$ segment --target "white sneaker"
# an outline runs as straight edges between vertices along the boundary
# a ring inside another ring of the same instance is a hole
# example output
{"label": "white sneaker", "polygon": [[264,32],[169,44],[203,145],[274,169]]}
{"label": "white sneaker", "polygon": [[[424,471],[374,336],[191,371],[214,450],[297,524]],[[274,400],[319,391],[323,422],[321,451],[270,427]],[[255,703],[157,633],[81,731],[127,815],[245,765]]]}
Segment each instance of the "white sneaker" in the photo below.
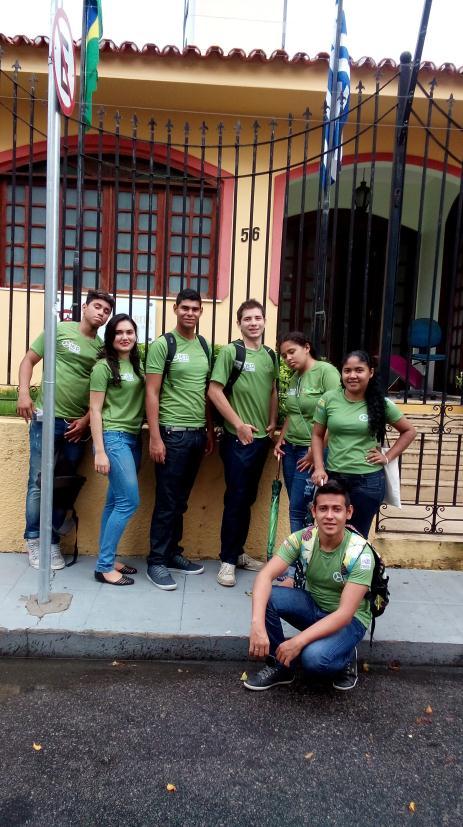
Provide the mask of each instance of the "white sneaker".
{"label": "white sneaker", "polygon": [[219,572],[217,576],[217,582],[224,586],[233,587],[236,583],[235,570],[237,566],[223,562],[221,565]]}
{"label": "white sneaker", "polygon": [[29,565],[35,569],[39,569],[39,558],[40,538],[34,538],[32,539],[26,539],[26,548],[28,555],[29,561]]}
{"label": "white sneaker", "polygon": [[259,571],[264,567],[264,563],[253,558],[244,552],[243,554],[238,557],[237,567],[250,571]]}
{"label": "white sneaker", "polygon": [[51,544],[51,570],[59,570],[65,568],[65,562],[60,550],[60,546],[59,543]]}

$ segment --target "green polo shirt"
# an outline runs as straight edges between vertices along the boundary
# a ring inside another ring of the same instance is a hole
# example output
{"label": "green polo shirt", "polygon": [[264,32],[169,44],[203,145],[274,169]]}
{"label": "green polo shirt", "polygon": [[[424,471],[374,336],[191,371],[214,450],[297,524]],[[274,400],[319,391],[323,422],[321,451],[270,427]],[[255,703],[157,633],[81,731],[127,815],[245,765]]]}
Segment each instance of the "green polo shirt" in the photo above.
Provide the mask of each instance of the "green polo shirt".
{"label": "green polo shirt", "polygon": [[[86,414],[89,406],[90,375],[97,358],[98,352],[102,345],[102,341],[98,336],[91,338],[83,335],[80,331],[78,322],[58,322],[56,333],[56,374],[55,397],[55,417],[71,420],[80,418]],[[44,354],[44,335],[43,331],[30,346],[37,355],[43,358]],[[43,381],[36,400],[36,408],[43,409]]]}
{"label": "green polo shirt", "polygon": [[130,361],[123,359],[119,361],[119,368],[121,379],[121,385],[115,385],[113,380],[112,373],[106,359],[102,359],[97,361],[92,371],[90,382],[90,391],[105,392],[105,397],[102,410],[103,431],[120,431],[132,434],[138,434],[142,425],[144,414],[145,384],[143,379],[136,374]]}
{"label": "green polo shirt", "polygon": [[[271,357],[262,345],[256,350],[246,348],[246,358],[242,371],[233,386],[228,400],[231,406],[243,422],[253,425],[258,429],[254,435],[255,439],[267,436],[266,429],[269,424],[270,402],[273,385],[278,376],[278,363],[274,365]],[[221,348],[212,372],[211,380],[225,386],[230,376],[236,356],[235,345],[231,343]],[[226,420],[224,426],[228,432],[235,434],[236,430]]]}
{"label": "green polo shirt", "polygon": [[[370,587],[374,568],[374,557],[370,546],[366,544],[350,573],[344,580],[341,574],[341,568],[349,541],[351,533],[346,527],[344,537],[340,545],[332,551],[325,551],[320,548],[319,537],[315,538],[312,556],[307,566],[306,577],[306,583],[307,589],[317,604],[322,610],[330,613],[336,611],[339,607],[341,596],[345,583],[354,583]],[[295,562],[301,554],[303,529],[292,534],[285,540],[276,553],[281,558],[290,566]],[[367,629],[371,621],[371,613],[368,600],[364,598],[354,615]]]}
{"label": "green polo shirt", "polygon": [[[175,329],[173,333],[177,346],[176,352],[168,373],[162,385],[160,396],[159,417],[159,424],[163,426],[204,427],[206,423],[205,402],[207,381],[209,374],[209,363],[200,341],[196,336],[193,340],[182,337]],[[146,366],[146,374],[163,374],[168,353],[168,346],[164,336],[160,336],[149,347]]]}
{"label": "green polo shirt", "polygon": [[[329,435],[328,448],[329,446],[327,469],[341,473],[360,474],[376,473],[381,466],[370,464],[366,461],[367,454],[378,445],[377,438],[369,433],[367,405],[365,401],[354,402],[347,399],[343,388],[339,386],[337,390],[327,392],[320,399],[316,408],[313,421],[327,427]],[[386,422],[391,425],[398,421],[403,415],[399,408],[386,397],[385,401],[386,413]]]}
{"label": "green polo shirt", "polygon": [[311,442],[312,422],[318,399],[326,392],[340,386],[340,375],[338,371],[330,362],[316,361],[312,368],[301,375],[295,372],[288,385],[286,396],[287,424],[285,438],[290,444],[309,446]]}

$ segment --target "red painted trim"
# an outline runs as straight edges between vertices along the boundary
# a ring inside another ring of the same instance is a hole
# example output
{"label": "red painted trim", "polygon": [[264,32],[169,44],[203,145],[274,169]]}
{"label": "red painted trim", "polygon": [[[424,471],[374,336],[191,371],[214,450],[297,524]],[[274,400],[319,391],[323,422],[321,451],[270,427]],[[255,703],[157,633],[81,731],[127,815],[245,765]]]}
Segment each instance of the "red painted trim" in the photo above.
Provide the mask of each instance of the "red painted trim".
{"label": "red painted trim", "polygon": [[[232,174],[222,168],[222,189],[218,267],[217,298],[223,300],[229,293],[231,270],[231,256],[233,199],[234,183]],[[36,164],[47,159],[47,145],[46,140],[34,143],[33,160]],[[16,148],[16,164],[18,169],[29,164],[29,144]],[[6,174],[11,171],[12,161],[12,150],[0,151],[0,174]],[[204,162],[203,167],[206,183],[216,187],[218,168],[210,163]],[[170,164],[176,169],[184,169],[184,153],[171,146],[170,151]],[[201,174],[201,162],[196,156],[188,155],[187,171],[198,178]],[[165,164],[167,159],[167,146],[154,144],[153,156],[156,163]],[[137,141],[137,157],[146,160],[150,159],[150,146],[148,141]],[[85,140],[85,151],[98,152],[99,135],[86,135]],[[116,145],[115,136],[104,135],[102,141],[103,153],[113,151]],[[132,140],[122,137],[119,142],[120,154],[132,155]],[[77,153],[78,136],[70,136],[67,141],[68,153]],[[65,139],[61,139],[62,147]]]}
{"label": "red painted trim", "polygon": [[[278,305],[280,281],[281,252],[286,178],[286,171],[275,176],[274,192],[271,263],[269,287],[269,296],[274,306]],[[423,167],[423,156],[407,155],[406,165],[416,167]],[[393,157],[392,152],[378,152],[375,157],[376,163],[381,162],[392,163]],[[290,170],[289,179],[294,182],[303,176],[303,164]],[[428,158],[427,168],[440,172],[444,170],[443,162]],[[373,159],[372,153],[362,153],[357,156],[357,164],[370,164]],[[461,175],[461,168],[448,164],[446,168],[446,174],[456,177],[459,181]],[[306,175],[319,174],[319,163],[307,164]],[[354,155],[344,155],[343,160],[343,167],[352,166],[356,160]]]}

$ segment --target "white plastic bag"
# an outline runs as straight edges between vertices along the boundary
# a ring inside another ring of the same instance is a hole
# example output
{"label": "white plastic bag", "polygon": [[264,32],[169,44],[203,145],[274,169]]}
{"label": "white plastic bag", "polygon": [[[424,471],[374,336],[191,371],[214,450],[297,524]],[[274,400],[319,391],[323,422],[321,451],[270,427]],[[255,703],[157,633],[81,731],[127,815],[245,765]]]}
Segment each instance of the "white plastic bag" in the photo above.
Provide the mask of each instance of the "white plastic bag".
{"label": "white plastic bag", "polygon": [[[390,460],[384,467],[386,488],[384,499],[384,503],[398,508],[402,508],[401,501],[400,473],[398,458]],[[386,454],[390,446],[382,446],[382,453]]]}

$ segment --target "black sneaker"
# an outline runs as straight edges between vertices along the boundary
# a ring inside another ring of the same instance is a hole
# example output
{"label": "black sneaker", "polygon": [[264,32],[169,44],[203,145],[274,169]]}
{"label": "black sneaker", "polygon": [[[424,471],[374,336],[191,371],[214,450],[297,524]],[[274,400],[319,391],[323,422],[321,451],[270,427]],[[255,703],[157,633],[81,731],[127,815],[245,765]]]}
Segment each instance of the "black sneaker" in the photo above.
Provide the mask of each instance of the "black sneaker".
{"label": "black sneaker", "polygon": [[180,572],[187,575],[198,575],[204,573],[204,565],[191,562],[181,554],[177,554],[172,558],[168,568],[171,570]]}
{"label": "black sneaker", "polygon": [[278,685],[291,684],[295,678],[294,672],[275,662],[274,657],[268,657],[266,666],[256,674],[253,678],[249,678],[244,682],[244,686],[248,689],[256,691],[261,691],[266,690]]}
{"label": "black sneaker", "polygon": [[162,565],[152,565],[148,566],[147,577],[152,584],[163,590],[174,590],[177,588],[177,584],[171,576],[166,566]]}
{"label": "black sneaker", "polygon": [[352,658],[343,671],[339,673],[333,681],[333,687],[338,690],[343,691],[348,691],[354,689],[358,681],[357,658],[357,648],[355,648]]}

